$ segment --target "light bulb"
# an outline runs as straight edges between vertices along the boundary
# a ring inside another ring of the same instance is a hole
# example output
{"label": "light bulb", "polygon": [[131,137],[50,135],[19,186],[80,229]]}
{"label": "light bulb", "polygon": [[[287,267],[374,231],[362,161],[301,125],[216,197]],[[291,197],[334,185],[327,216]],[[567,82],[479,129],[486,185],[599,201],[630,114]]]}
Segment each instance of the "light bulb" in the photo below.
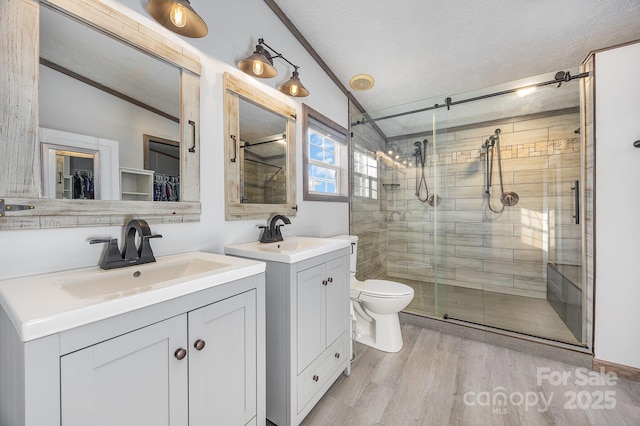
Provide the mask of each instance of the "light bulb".
{"label": "light bulb", "polygon": [[388,150],[388,154],[391,155],[393,154],[393,150],[389,149],[391,150]]}
{"label": "light bulb", "polygon": [[296,96],[299,92],[299,88],[297,84],[293,84],[289,86],[289,91],[292,96]]}
{"label": "light bulb", "polygon": [[263,74],[264,70],[264,65],[261,61],[255,60],[253,62],[252,68],[254,75],[259,76]]}
{"label": "light bulb", "polygon": [[186,14],[182,5],[175,3],[172,7],[170,14],[170,19],[173,24],[177,27],[181,28],[186,25]]}

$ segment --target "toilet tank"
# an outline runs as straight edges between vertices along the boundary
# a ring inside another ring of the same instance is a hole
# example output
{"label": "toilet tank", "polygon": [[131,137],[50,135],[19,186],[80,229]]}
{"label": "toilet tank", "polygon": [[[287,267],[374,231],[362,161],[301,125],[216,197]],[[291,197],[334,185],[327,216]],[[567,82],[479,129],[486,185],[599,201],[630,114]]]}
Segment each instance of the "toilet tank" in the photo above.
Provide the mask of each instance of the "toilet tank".
{"label": "toilet tank", "polygon": [[348,235],[338,235],[330,238],[341,239],[345,239],[351,241],[350,269],[351,275],[355,275],[357,268],[357,252],[358,252],[357,248],[358,236],[354,235]]}

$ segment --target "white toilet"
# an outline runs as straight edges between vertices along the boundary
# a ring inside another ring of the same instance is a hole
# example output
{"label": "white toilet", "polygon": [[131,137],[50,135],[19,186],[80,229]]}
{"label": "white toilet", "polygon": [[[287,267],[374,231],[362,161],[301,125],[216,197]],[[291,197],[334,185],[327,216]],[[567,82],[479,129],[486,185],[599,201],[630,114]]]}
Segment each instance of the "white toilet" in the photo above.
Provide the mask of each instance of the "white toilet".
{"label": "white toilet", "polygon": [[360,281],[356,279],[357,251],[358,236],[342,235],[333,238],[350,239],[352,246],[352,253],[350,257],[350,280],[352,305],[355,316],[356,327],[354,338],[358,342],[386,352],[397,352],[401,350],[403,345],[398,313],[410,303],[414,296],[414,289],[404,284],[385,280],[373,280]]}

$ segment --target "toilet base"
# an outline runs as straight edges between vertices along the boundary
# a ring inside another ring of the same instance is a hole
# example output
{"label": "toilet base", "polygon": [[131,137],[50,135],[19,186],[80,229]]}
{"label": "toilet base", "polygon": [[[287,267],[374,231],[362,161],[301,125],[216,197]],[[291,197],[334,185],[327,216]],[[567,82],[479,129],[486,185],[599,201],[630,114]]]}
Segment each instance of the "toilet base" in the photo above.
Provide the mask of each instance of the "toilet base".
{"label": "toilet base", "polygon": [[394,353],[399,352],[403,347],[403,343],[398,314],[380,315],[373,314],[369,311],[367,313],[373,317],[376,322],[371,322],[357,315],[356,326],[356,332],[354,338],[357,342],[385,352]]}

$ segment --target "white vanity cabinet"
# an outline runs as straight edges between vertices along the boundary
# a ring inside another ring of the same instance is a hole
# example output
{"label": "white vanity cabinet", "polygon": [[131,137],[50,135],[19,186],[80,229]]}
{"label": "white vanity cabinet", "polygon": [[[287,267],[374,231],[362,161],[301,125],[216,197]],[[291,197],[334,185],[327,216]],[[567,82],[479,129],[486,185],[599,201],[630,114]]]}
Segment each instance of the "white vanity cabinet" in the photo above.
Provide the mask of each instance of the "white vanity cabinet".
{"label": "white vanity cabinet", "polygon": [[63,425],[82,425],[169,424],[175,426],[188,425],[188,359],[179,360],[171,354],[173,348],[187,348],[187,320],[185,314],[146,327],[61,357],[60,361],[61,401],[61,417]]}
{"label": "white vanity cabinet", "polygon": [[349,302],[349,248],[343,248],[293,263],[266,260],[267,347],[267,418],[277,425],[298,425],[315,405],[333,383],[344,372],[347,376],[350,372],[349,347],[350,341]]}
{"label": "white vanity cabinet", "polygon": [[27,342],[21,342],[5,311],[0,310],[0,361],[0,377],[6,381],[0,384],[1,403],[0,425],[61,425],[65,426],[108,425],[167,425],[265,425],[265,314],[264,273],[209,288],[157,304]]}
{"label": "white vanity cabinet", "polygon": [[168,424],[172,426],[209,424],[244,425],[255,419],[256,411],[256,296],[253,290],[149,326],[61,357],[61,411],[63,425],[155,425]]}

